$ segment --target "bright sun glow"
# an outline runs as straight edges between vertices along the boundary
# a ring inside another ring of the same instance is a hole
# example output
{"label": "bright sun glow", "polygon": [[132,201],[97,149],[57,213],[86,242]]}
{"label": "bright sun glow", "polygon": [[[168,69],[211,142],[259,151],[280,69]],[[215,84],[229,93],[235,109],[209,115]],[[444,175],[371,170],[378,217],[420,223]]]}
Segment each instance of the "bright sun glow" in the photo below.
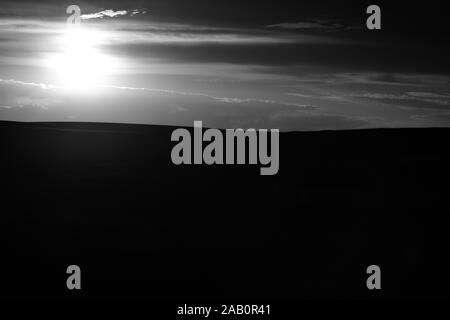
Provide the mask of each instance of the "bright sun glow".
{"label": "bright sun glow", "polygon": [[101,39],[99,34],[91,31],[84,30],[80,28],[68,29],[61,40],[61,51],[49,57],[48,62],[48,66],[54,70],[56,75],[56,85],[72,92],[92,92],[94,88],[104,84],[105,77],[109,74],[111,74],[116,66],[116,62],[110,57],[104,54],[100,53],[96,47],[100,43]]}

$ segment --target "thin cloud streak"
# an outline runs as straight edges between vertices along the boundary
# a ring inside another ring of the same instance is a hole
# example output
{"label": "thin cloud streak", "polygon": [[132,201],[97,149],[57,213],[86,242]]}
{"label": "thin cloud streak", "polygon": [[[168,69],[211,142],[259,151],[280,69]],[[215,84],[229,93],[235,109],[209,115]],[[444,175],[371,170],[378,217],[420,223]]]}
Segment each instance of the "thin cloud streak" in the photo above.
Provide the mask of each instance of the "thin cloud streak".
{"label": "thin cloud streak", "polygon": [[[208,98],[217,101],[230,104],[243,104],[252,102],[264,104],[270,104],[293,107],[297,107],[303,110],[315,110],[315,107],[308,105],[291,103],[267,99],[248,98],[226,97],[220,97],[203,93],[193,92],[187,92],[168,89],[151,88],[141,87],[113,86],[109,85],[101,85],[95,87],[99,88],[123,90],[136,91],[143,91],[157,93],[170,94],[186,96],[195,96]],[[64,88],[48,84],[40,83],[27,82],[10,79],[8,80],[0,79],[0,84],[24,86],[38,87],[44,90],[55,89],[64,89]]]}
{"label": "thin cloud streak", "polygon": [[373,99],[378,100],[407,100],[423,102],[434,104],[442,106],[450,106],[450,96],[438,94],[428,93],[410,93],[408,92],[404,94],[395,94],[375,93],[371,93],[353,94],[352,97],[357,97]]}
{"label": "thin cloud streak", "polygon": [[202,93],[192,92],[187,92],[172,90],[163,89],[147,88],[143,87],[143,88],[130,87],[120,86],[99,86],[102,88],[107,88],[124,90],[153,92],[160,93],[180,95],[188,96],[192,96],[203,97],[222,102],[230,104],[242,104],[252,102],[260,103],[265,104],[275,104],[285,106],[302,108],[300,109],[304,110],[315,110],[316,108],[312,106],[308,105],[299,104],[283,102],[267,99],[247,98],[225,97],[220,97]]}
{"label": "thin cloud streak", "polygon": [[320,19],[310,21],[292,22],[285,22],[276,24],[266,25],[265,28],[274,29],[299,30],[314,30],[312,31],[318,30],[330,32],[334,31],[349,30],[358,30],[362,29],[362,26],[354,25],[356,26],[345,26],[344,24],[333,21],[322,20]]}
{"label": "thin cloud streak", "polygon": [[146,14],[147,10],[136,9],[128,10],[121,10],[115,11],[112,9],[107,9],[98,12],[90,13],[81,15],[81,19],[85,20],[96,19],[102,19],[105,17],[114,18],[124,16],[134,16],[138,14]]}
{"label": "thin cloud streak", "polygon": [[41,83],[37,83],[20,81],[11,79],[6,80],[4,79],[0,79],[0,84],[12,85],[27,86],[37,87],[45,90],[54,89],[57,87],[52,85]]}

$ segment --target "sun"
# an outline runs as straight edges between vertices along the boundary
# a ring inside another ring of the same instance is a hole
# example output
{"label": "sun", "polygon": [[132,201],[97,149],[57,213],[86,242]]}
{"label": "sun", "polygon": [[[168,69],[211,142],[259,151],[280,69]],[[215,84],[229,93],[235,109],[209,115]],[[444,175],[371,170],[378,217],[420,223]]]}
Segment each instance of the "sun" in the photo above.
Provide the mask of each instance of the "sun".
{"label": "sun", "polygon": [[101,53],[97,47],[101,42],[100,34],[92,31],[85,30],[81,28],[75,28],[71,29],[67,29],[60,40],[60,51],[48,57],[47,65],[54,71],[55,82],[56,86],[72,92],[92,92],[96,88],[103,84],[107,76],[112,73],[116,66],[115,60],[109,56]]}

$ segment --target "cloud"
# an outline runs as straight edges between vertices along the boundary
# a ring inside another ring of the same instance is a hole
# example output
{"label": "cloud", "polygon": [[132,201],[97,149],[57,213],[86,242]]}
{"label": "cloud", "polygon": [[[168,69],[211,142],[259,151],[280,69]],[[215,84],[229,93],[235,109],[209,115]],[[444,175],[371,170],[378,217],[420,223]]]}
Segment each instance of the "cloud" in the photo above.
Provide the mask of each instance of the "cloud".
{"label": "cloud", "polygon": [[339,101],[343,99],[344,98],[343,96],[333,95],[326,93],[309,94],[297,93],[286,93],[286,95],[300,98],[311,99],[318,99],[335,101]]}
{"label": "cloud", "polygon": [[[156,93],[168,94],[186,96],[204,97],[210,99],[220,102],[231,104],[242,104],[249,103],[268,104],[292,107],[296,107],[305,110],[314,110],[318,108],[309,105],[299,104],[268,99],[249,98],[229,97],[222,97],[196,92],[187,92],[168,89],[164,89],[141,87],[114,86],[106,85],[102,85],[98,88],[135,91],[144,91]],[[11,79],[9,80],[0,79],[0,84],[35,87],[45,90],[54,89],[62,89],[53,85],[41,83],[25,82]]]}
{"label": "cloud", "polygon": [[378,99],[397,100],[413,100],[416,98],[407,95],[405,94],[400,95],[396,94],[375,93],[360,93],[362,94],[357,93],[359,94],[354,94],[351,96],[356,97],[360,97],[374,99]]}
{"label": "cloud", "polygon": [[294,107],[300,108],[304,110],[314,110],[317,108],[310,105],[298,104],[267,99],[248,98],[226,97],[220,97],[202,93],[192,92],[186,92],[173,90],[149,88],[142,87],[140,88],[133,87],[115,86],[101,86],[104,88],[118,89],[122,90],[141,91],[155,92],[158,93],[171,94],[189,96],[205,97],[216,101],[231,104],[242,104],[249,103],[270,104],[283,106]]}
{"label": "cloud", "polygon": [[147,13],[146,9],[142,11],[139,9],[135,9],[131,11],[124,10],[116,11],[115,11],[111,9],[106,9],[108,10],[105,10],[93,13],[85,14],[81,15],[81,19],[87,20],[92,19],[101,19],[105,17],[113,18],[123,16],[130,15],[128,16],[133,16],[140,13],[143,14]]}
{"label": "cloud", "polygon": [[11,79],[7,80],[3,79],[0,79],[0,84],[13,85],[25,86],[38,87],[45,90],[54,89],[55,87],[55,86],[42,83],[25,82]]}
{"label": "cloud", "polygon": [[435,98],[450,99],[450,94],[441,94],[425,92],[408,92],[406,93],[410,96],[421,98]]}
{"label": "cloud", "polygon": [[270,104],[287,106],[296,107],[300,108],[304,110],[314,110],[317,108],[310,105],[282,102],[274,100],[266,99],[244,98],[234,98],[224,97],[220,98],[216,97],[212,97],[216,100],[227,103],[236,104],[255,102],[257,103]]}
{"label": "cloud", "polygon": [[317,20],[298,22],[287,22],[275,24],[267,25],[266,24],[265,28],[272,28],[292,30],[319,30],[327,31],[350,30],[355,30],[360,29],[360,26],[350,26],[348,27],[340,23],[335,22],[331,21],[317,19]]}
{"label": "cloud", "polygon": [[415,86],[419,87],[428,86],[432,87],[437,86],[448,86],[450,83],[450,77],[446,75],[437,74],[433,74],[403,73],[405,74],[397,73],[361,72],[352,72],[348,73],[337,73],[328,76],[331,82],[339,84],[349,83],[362,84],[384,85],[411,86]]}
{"label": "cloud", "polygon": [[[180,44],[203,44],[207,43],[214,44],[242,45],[253,46],[257,44],[266,45],[273,45],[284,44],[288,45],[295,44],[315,43],[319,44],[328,43],[333,43],[333,38],[313,35],[298,35],[274,33],[273,31],[248,28],[237,28],[201,25],[194,25],[175,23],[152,22],[142,21],[128,21],[118,21],[108,26],[109,37],[113,37],[116,43],[120,45],[141,44],[151,45],[157,43]],[[145,48],[146,53],[148,54],[147,48]]]}
{"label": "cloud", "polygon": [[[358,97],[379,100],[391,100],[410,101],[414,101],[423,103],[427,103],[438,106],[443,107],[450,106],[450,95],[439,94],[427,92],[407,92],[403,94],[372,93],[352,94],[351,97]],[[411,107],[417,107],[422,108],[426,105],[419,105],[417,106],[411,105]]]}
{"label": "cloud", "polygon": [[131,11],[130,16],[134,16],[138,14],[146,14],[148,11],[144,9],[144,10],[135,9]]}
{"label": "cloud", "polygon": [[10,79],[6,80],[4,79],[0,79],[0,104],[2,111],[2,117],[4,112],[15,112],[14,110],[22,109],[22,111],[27,112],[27,110],[46,110],[50,107],[58,103],[59,99],[54,96],[54,91],[55,87],[42,83],[27,82]]}

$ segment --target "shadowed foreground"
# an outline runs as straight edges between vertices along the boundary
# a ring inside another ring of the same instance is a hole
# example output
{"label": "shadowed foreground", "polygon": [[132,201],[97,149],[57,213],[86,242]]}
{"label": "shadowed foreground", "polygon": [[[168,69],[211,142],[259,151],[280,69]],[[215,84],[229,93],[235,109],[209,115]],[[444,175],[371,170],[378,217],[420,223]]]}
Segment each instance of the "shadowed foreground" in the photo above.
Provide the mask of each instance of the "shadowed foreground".
{"label": "shadowed foreground", "polygon": [[[450,222],[448,208],[450,168],[448,149],[450,129],[413,129],[299,133],[282,133],[280,137],[280,170],[277,176],[259,176],[259,166],[174,166],[170,160],[172,127],[135,125],[66,123],[22,123],[0,122],[0,138],[2,178],[0,238],[2,245],[1,273],[2,277],[1,294],[2,298],[99,298],[208,299],[243,298],[261,299],[278,298],[365,298],[448,297],[449,243]],[[70,293],[66,288],[66,267],[72,264],[80,265],[82,272],[82,291]],[[366,287],[366,267],[372,264],[380,265],[382,272],[382,291],[370,293]]]}

